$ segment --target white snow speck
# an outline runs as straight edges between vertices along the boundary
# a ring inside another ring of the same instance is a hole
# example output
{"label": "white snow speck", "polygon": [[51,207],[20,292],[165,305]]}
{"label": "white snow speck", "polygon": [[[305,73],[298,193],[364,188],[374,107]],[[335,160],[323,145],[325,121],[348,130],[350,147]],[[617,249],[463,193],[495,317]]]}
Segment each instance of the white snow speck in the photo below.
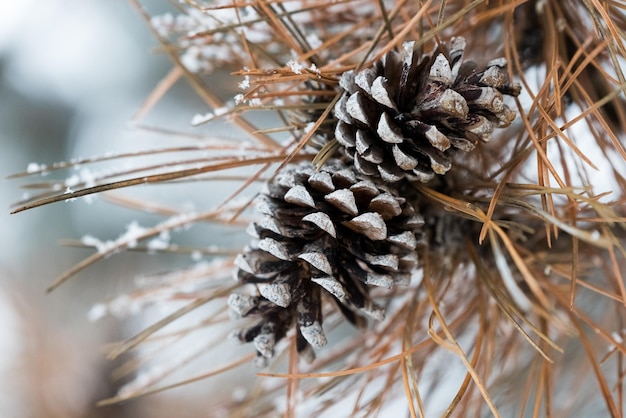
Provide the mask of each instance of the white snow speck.
{"label": "white snow speck", "polygon": [[86,168],[81,168],[78,173],[76,173],[65,179],[65,185],[68,189],[82,184],[82,188],[88,188],[92,187],[96,185],[96,178],[94,174],[90,170]]}
{"label": "white snow speck", "polygon": [[148,250],[154,251],[157,250],[164,250],[168,248],[169,246],[169,242],[160,238],[155,238],[151,240],[150,240],[147,245]]}
{"label": "white snow speck", "polygon": [[106,305],[101,303],[96,303],[98,304],[94,304],[87,314],[87,317],[90,322],[94,322],[99,320],[106,316],[108,312],[107,306]]}
{"label": "white snow speck", "polygon": [[46,167],[45,165],[41,165],[35,162],[30,162],[27,166],[27,170],[26,168],[27,173],[35,173],[41,171],[43,171]]}
{"label": "white snow speck", "polygon": [[162,15],[153,16],[150,21],[151,26],[158,32],[160,36],[165,37],[169,34],[170,29],[174,23],[174,16],[170,13],[166,13]]}
{"label": "white snow speck", "polygon": [[289,60],[291,61],[287,62],[287,65],[293,73],[298,74],[302,74],[303,69],[304,71],[304,66],[294,60]]}
{"label": "white snow speck", "polygon": [[246,90],[250,88],[250,77],[246,75],[244,78],[245,79],[238,84],[239,89],[244,90]]}
{"label": "white snow speck", "polygon": [[93,247],[100,253],[105,253],[109,251],[114,247],[115,243],[112,241],[102,241],[90,235],[86,235],[81,238],[81,243],[86,246]]}
{"label": "white snow speck", "polygon": [[229,107],[225,106],[221,107],[219,107],[214,109],[214,112],[215,116],[220,116],[227,113],[230,109]]}
{"label": "white snow speck", "polygon": [[164,250],[170,247],[170,234],[168,230],[160,232],[159,236],[149,241],[147,245],[148,250],[152,251],[159,250]]}
{"label": "white snow speck", "polygon": [[307,124],[304,129],[304,133],[308,133],[310,132],[315,128],[316,122],[311,122]]}
{"label": "white snow speck", "polygon": [[81,243],[86,246],[93,247],[100,253],[107,253],[119,246],[125,246],[129,248],[133,248],[137,246],[137,241],[141,235],[145,233],[146,229],[141,227],[135,220],[128,225],[125,233],[115,240],[111,240],[103,241],[90,235],[86,235],[81,238]]}
{"label": "white snow speck", "polygon": [[68,188],[73,187],[79,184],[80,182],[80,176],[76,175],[78,174],[73,174],[73,175],[65,179],[65,186]]}
{"label": "white snow speck", "polygon": [[79,174],[81,180],[84,184],[84,187],[87,188],[94,187],[96,184],[96,176],[88,169],[84,167],[80,169]]}
{"label": "white snow speck", "polygon": [[191,121],[191,125],[196,126],[207,122],[214,118],[215,115],[211,112],[207,112],[209,113],[203,114],[205,115],[199,114],[194,115]]}
{"label": "white snow speck", "polygon": [[193,73],[199,73],[203,66],[201,60],[201,51],[200,47],[196,46],[191,46],[181,55],[180,60],[184,67],[189,71]]}
{"label": "white snow speck", "polygon": [[127,227],[127,231],[123,235],[118,238],[118,243],[126,242],[128,247],[128,248],[132,248],[136,247],[139,236],[144,233],[146,229],[140,226],[137,221],[132,221]]}
{"label": "white snow speck", "polygon": [[308,69],[315,73],[319,75],[321,74],[320,71],[314,63],[312,63]]}

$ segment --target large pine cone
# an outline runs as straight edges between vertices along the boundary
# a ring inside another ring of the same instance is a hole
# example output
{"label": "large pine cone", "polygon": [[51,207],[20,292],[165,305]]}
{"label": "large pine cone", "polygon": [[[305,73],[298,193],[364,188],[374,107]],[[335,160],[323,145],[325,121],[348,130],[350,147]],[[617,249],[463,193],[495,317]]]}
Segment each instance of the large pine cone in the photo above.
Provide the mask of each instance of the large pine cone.
{"label": "large pine cone", "polygon": [[364,319],[361,313],[376,319],[382,319],[385,311],[369,297],[369,285],[389,288],[398,283],[407,283],[417,266],[416,247],[420,239],[424,221],[407,200],[399,196],[396,190],[366,178],[337,160],[330,160],[318,172],[308,163],[289,166],[271,182],[260,197],[258,206],[264,217],[259,223],[252,224],[252,233],[257,237],[256,243],[237,259],[237,277],[240,282],[257,284],[259,296],[231,295],[229,305],[242,316],[255,315],[262,318],[254,327],[238,332],[238,338],[244,342],[253,342],[261,360],[273,357],[275,343],[285,336],[288,330],[296,323],[298,352],[312,355],[310,346],[319,347],[327,343],[322,327],[322,293],[326,292],[337,304],[344,315],[354,324],[362,324]]}
{"label": "large pine cone", "polygon": [[444,174],[451,168],[450,153],[454,148],[470,152],[478,141],[488,141],[494,127],[506,127],[514,120],[515,114],[503,101],[503,94],[517,96],[520,90],[519,85],[509,83],[505,68],[507,62],[503,58],[491,61],[485,68],[478,70],[475,63],[463,60],[465,39],[458,37],[452,39],[450,48],[438,49],[435,53],[420,60],[414,50],[414,43],[405,43],[401,52],[390,51],[371,67],[358,72],[349,71],[341,76],[340,85],[345,91],[334,109],[338,122],[335,132],[336,140],[344,146],[349,157],[353,158],[357,170],[369,176],[379,176],[391,183],[405,178],[427,182],[437,174]]}

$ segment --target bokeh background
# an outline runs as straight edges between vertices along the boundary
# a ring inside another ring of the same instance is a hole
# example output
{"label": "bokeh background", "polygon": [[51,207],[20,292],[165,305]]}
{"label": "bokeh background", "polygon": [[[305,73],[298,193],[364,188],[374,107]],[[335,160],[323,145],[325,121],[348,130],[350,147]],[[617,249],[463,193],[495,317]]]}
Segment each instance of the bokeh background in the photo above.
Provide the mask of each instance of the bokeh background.
{"label": "bokeh background", "polygon": [[[7,418],[48,417],[123,417],[198,416],[192,401],[188,401],[186,408],[176,410],[175,395],[164,394],[110,407],[95,408],[95,401],[114,395],[118,387],[109,377],[114,364],[105,359],[106,344],[129,335],[128,324],[114,319],[104,319],[95,324],[89,321],[88,312],[96,302],[118,294],[130,285],[129,280],[146,263],[155,271],[161,261],[123,254],[97,264],[49,295],[45,291],[55,277],[89,254],[88,250],[60,246],[59,239],[91,235],[103,239],[114,239],[131,221],[154,223],[127,209],[120,208],[99,198],[56,204],[13,215],[9,215],[10,207],[28,191],[19,188],[29,180],[5,179],[11,174],[25,170],[30,163],[45,164],[112,152],[147,149],[171,139],[139,132],[128,123],[158,82],[172,68],[168,59],[154,51],[156,43],[143,20],[128,1],[23,0],[3,3],[0,19],[0,174],[2,178],[0,224],[2,250],[0,254],[0,416]],[[196,103],[184,85],[173,92],[168,105],[156,110],[152,117],[161,119],[164,126],[188,126]],[[147,2],[154,14],[167,2]]]}

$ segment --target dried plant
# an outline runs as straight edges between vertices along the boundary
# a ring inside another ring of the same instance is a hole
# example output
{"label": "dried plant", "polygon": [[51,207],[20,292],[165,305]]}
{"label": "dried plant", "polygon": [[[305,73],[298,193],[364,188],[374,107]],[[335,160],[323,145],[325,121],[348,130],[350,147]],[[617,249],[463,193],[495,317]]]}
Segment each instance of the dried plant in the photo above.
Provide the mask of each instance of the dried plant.
{"label": "dried plant", "polygon": [[[32,167],[21,176],[73,169],[108,160],[165,155],[165,163],[28,185],[40,193],[17,204],[15,211],[103,192],[114,202],[167,217],[149,229],[132,228],[111,243],[85,237],[80,243],[97,251],[59,277],[51,289],[103,258],[125,250],[190,253],[211,257],[212,261],[149,279],[134,292],[97,306],[100,313],[112,312],[131,301],[134,308],[170,301],[175,311],[111,351],[111,359],[137,349],[177,351],[177,342],[194,333],[215,329],[198,349],[156,369],[143,371],[134,362],[121,367],[118,376],[136,375],[109,404],[207,378],[221,379],[243,366],[248,374],[245,395],[207,400],[217,412],[231,416],[322,415],[374,416],[401,410],[413,416],[571,416],[576,413],[623,416],[625,289],[623,277],[626,174],[624,95],[624,4],[617,1],[499,0],[398,1],[268,1],[209,3],[188,0],[176,5],[177,14],[154,16],[132,0],[174,66],[138,114],[137,125],[182,77],[211,109],[192,118],[192,125],[227,123],[240,133],[229,138],[202,135],[197,144]],[[111,190],[163,182],[174,183],[196,180],[201,194],[229,181],[233,191],[211,207],[194,211],[110,194]],[[180,248],[163,239],[174,229],[208,222],[242,229],[252,222],[252,240],[246,248],[206,240],[211,250]],[[246,343],[251,341],[266,372],[249,365],[254,353],[218,365],[210,372],[173,383],[170,376],[188,362],[221,346],[225,327]],[[213,88],[225,71],[237,80],[241,91],[224,93]],[[203,313],[198,324],[173,329],[194,311]],[[242,318],[228,320],[227,301]],[[351,333],[344,324],[345,317],[361,330]],[[362,312],[375,320],[366,325]]]}

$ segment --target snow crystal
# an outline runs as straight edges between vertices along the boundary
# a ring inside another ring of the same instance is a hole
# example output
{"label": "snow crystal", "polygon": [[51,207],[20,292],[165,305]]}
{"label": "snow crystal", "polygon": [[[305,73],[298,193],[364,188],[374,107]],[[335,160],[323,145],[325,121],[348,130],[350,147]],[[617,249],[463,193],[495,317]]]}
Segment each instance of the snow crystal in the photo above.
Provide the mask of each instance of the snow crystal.
{"label": "snow crystal", "polygon": [[82,201],[88,205],[90,205],[96,200],[97,196],[98,195],[91,194],[90,195],[86,195],[82,197],[81,198]]}
{"label": "snow crystal", "polygon": [[200,48],[196,46],[190,46],[180,58],[182,64],[189,72],[194,73],[198,73],[202,69],[202,65],[199,59],[201,52]]}
{"label": "snow crystal", "polygon": [[175,30],[180,32],[189,31],[193,29],[198,27],[198,21],[193,17],[186,14],[181,14],[176,16],[175,22],[174,24]]}
{"label": "snow crystal", "polygon": [[294,60],[290,60],[287,64],[287,65],[291,70],[293,72],[296,74],[302,74],[303,69],[304,71],[304,66],[296,61]]}
{"label": "snow crystal", "polygon": [[215,115],[211,112],[207,112],[209,113],[203,114],[205,115],[199,114],[194,115],[191,121],[191,125],[196,126],[207,122],[214,118]]}
{"label": "snow crystal", "polygon": [[66,179],[65,182],[65,186],[68,188],[73,187],[79,184],[80,182],[80,176],[79,176],[76,174],[74,174]]}
{"label": "snow crystal", "polygon": [[67,178],[66,178],[64,183],[68,190],[72,187],[74,187],[82,183],[84,188],[88,188],[92,187],[96,185],[96,178],[94,174],[90,170],[86,168],[81,168],[79,172],[74,174]]}
{"label": "snow crystal", "polygon": [[250,77],[246,75],[244,78],[245,79],[238,84],[239,89],[244,90],[248,90],[246,89],[250,88]]}
{"label": "snow crystal", "polygon": [[600,239],[601,235],[599,231],[597,230],[593,230],[591,234],[591,239],[594,241],[596,241]]}
{"label": "snow crystal", "polygon": [[214,109],[214,112],[215,116],[220,116],[227,113],[230,109],[229,107],[225,106],[221,107],[219,107]]}
{"label": "snow crystal", "polygon": [[156,30],[159,35],[163,37],[167,36],[170,30],[174,23],[174,16],[170,13],[166,13],[162,15],[153,16],[150,21],[151,26]]}
{"label": "snow crystal", "polygon": [[132,248],[136,247],[137,243],[137,239],[144,233],[145,233],[146,229],[140,226],[137,221],[132,221],[127,227],[127,231],[123,235],[118,238],[117,242],[120,243],[126,242],[127,248]]}
{"label": "snow crystal", "polygon": [[171,228],[175,229],[183,227],[188,225],[194,222],[197,215],[195,212],[189,212],[185,213],[182,213],[171,217],[159,224],[159,227]]}
{"label": "snow crystal", "polygon": [[[623,342],[622,336],[618,333],[616,332],[612,332],[611,335],[612,337],[617,343],[622,344]],[[607,352],[609,353],[615,350],[615,348],[616,348],[614,344],[609,344],[607,348]]]}
{"label": "snow crystal", "polygon": [[546,5],[547,1],[548,0],[538,0],[535,6],[536,12],[539,15],[543,14],[545,5]]}
{"label": "snow crystal", "polygon": [[118,246],[127,246],[128,248],[132,248],[136,247],[138,239],[145,233],[146,229],[141,227],[135,220],[128,225],[125,233],[115,240],[111,240],[103,241],[90,235],[86,235],[81,238],[81,243],[86,246],[93,247],[101,254],[108,253]]}
{"label": "snow crystal", "polygon": [[106,253],[110,251],[114,246],[116,244],[112,241],[102,241],[97,238],[90,235],[86,235],[81,238],[81,243],[86,246],[93,247],[100,253]]}
{"label": "snow crystal", "polygon": [[168,248],[169,246],[169,242],[160,238],[155,238],[151,240],[150,240],[147,245],[148,250],[153,251],[160,250],[164,250]]}
{"label": "snow crystal", "polygon": [[94,187],[96,184],[96,176],[88,169],[84,167],[80,169],[79,174],[81,180],[84,184],[84,187],[87,188]]}
{"label": "snow crystal", "polygon": [[122,294],[111,301],[108,305],[108,310],[114,317],[121,318],[140,313],[143,305],[141,301],[132,298],[128,295]]}
{"label": "snow crystal", "polygon": [[164,250],[170,247],[170,234],[167,230],[161,232],[158,237],[153,239],[148,242],[147,247],[150,251],[160,250]]}
{"label": "snow crystal", "polygon": [[246,99],[243,94],[237,94],[234,98],[235,104],[238,105],[247,104],[252,107],[258,107],[262,105],[262,102],[260,98],[256,98]]}
{"label": "snow crystal", "polygon": [[101,303],[96,303],[98,304],[94,304],[87,314],[87,317],[90,322],[94,322],[99,320],[106,316],[108,312],[107,306],[106,305]]}
{"label": "snow crystal", "polygon": [[319,76],[321,73],[320,71],[314,63],[313,63],[309,66],[309,70],[310,70],[315,73]]}
{"label": "snow crystal", "polygon": [[[213,112],[209,112],[205,114],[197,114],[193,117],[191,121],[191,125],[196,126],[210,121],[215,118],[228,113],[231,109],[226,106],[214,108]],[[243,101],[243,97],[242,95],[241,101]]]}
{"label": "snow crystal", "polygon": [[41,165],[35,162],[30,162],[27,166],[27,170],[26,168],[27,173],[34,173],[39,172],[45,170],[47,166],[43,164],[41,164]]}
{"label": "snow crystal", "polygon": [[[72,195],[75,192],[69,187],[68,186],[64,192],[64,194]],[[65,202],[71,202],[77,199],[74,197],[72,197],[70,198],[65,199]]]}
{"label": "snow crystal", "polygon": [[304,133],[308,133],[310,132],[315,128],[316,122],[311,122],[307,124],[304,129]]}

